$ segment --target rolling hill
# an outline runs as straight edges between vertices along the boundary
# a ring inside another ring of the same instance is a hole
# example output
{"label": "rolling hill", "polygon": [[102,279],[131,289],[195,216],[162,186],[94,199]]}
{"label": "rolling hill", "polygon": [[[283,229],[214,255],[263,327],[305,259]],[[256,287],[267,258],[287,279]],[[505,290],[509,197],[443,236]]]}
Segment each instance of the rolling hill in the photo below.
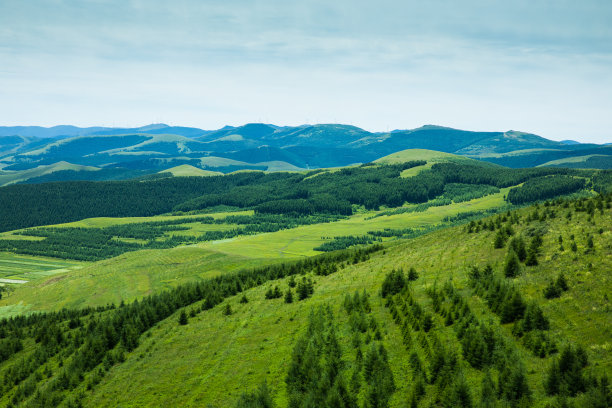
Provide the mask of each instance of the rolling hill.
{"label": "rolling hill", "polygon": [[[73,171],[57,173],[53,177],[34,178],[30,182],[85,179],[107,180],[124,179],[155,173],[178,166],[188,165],[208,170],[226,173],[242,169],[276,171],[338,167],[370,162],[406,149],[422,149],[444,152],[511,167],[559,166],[566,162],[571,167],[577,167],[577,161],[590,168],[609,168],[608,157],[612,157],[612,146],[551,141],[533,134],[515,131],[499,132],[475,132],[430,125],[410,130],[398,130],[382,133],[372,133],[354,126],[338,124],[324,124],[284,127],[259,123],[252,123],[237,127],[226,127],[213,131],[157,124],[136,128],[80,128],[65,126],[51,128],[23,127],[0,128],[0,146],[0,169],[7,171],[27,170],[64,161],[77,165],[98,167],[103,170],[94,176],[90,173]],[[222,161],[216,158],[224,159],[226,164],[216,165]]]}
{"label": "rolling hill", "polygon": [[[610,195],[557,200],[484,217],[410,238],[389,239],[382,244],[320,255],[295,253],[282,260],[243,241],[232,248],[232,240],[164,249],[137,251],[94,263],[85,263],[68,272],[51,272],[10,292],[0,302],[12,314],[20,315],[30,303],[50,312],[1,321],[3,352],[0,356],[0,370],[3,380],[0,404],[29,406],[169,406],[252,407],[248,401],[264,401],[266,406],[289,407],[290,401],[320,398],[316,406],[333,406],[337,393],[348,406],[419,407],[521,406],[526,407],[606,407],[611,397],[606,374],[611,369],[609,292],[611,203]],[[302,227],[252,236],[262,238],[261,244],[301,241]],[[321,225],[312,237],[343,228],[368,228],[364,213],[354,222],[346,220]],[[96,228],[143,222],[135,219],[88,220],[78,225]],[[444,216],[433,206],[413,220]],[[528,256],[519,260],[521,244]],[[161,223],[173,217],[151,217]],[[370,219],[378,223],[393,215]],[[24,257],[6,261],[28,263]],[[304,387],[295,389],[295,376]],[[457,214],[455,204],[445,211]],[[327,379],[313,385],[312,378]]]}

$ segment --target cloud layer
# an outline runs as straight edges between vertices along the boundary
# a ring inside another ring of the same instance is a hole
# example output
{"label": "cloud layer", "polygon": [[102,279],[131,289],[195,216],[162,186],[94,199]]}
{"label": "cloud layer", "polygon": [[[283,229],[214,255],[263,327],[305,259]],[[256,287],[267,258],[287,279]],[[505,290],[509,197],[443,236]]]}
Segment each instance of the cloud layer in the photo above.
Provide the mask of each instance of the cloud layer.
{"label": "cloud layer", "polygon": [[343,121],[372,130],[415,127],[427,122],[476,130],[524,130],[548,137],[612,143],[612,24],[612,3],[605,1],[437,1],[246,1],[33,1],[4,0],[0,5],[0,122],[7,125],[18,124],[138,125],[158,121],[209,128],[256,121],[290,124]]}

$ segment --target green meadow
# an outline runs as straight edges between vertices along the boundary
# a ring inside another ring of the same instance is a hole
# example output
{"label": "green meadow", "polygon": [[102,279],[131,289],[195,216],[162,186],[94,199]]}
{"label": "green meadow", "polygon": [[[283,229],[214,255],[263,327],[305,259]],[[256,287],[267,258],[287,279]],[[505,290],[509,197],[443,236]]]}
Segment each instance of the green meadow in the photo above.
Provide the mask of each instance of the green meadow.
{"label": "green meadow", "polygon": [[[350,235],[363,235],[371,231],[410,228],[425,230],[445,226],[444,219],[461,213],[488,210],[506,206],[502,196],[508,192],[503,188],[499,193],[466,202],[429,208],[425,211],[374,217],[379,212],[365,211],[336,222],[301,226],[276,232],[242,236],[167,249],[157,249],[128,252],[117,257],[93,263],[81,263],[82,268],[49,277],[39,276],[31,282],[13,287],[12,291],[0,301],[0,315],[13,315],[13,305],[19,305],[27,310],[57,310],[64,307],[98,306],[126,301],[177,285],[192,279],[201,279],[241,268],[320,254],[314,248],[334,237]],[[102,228],[114,225],[193,218],[200,215],[115,218],[94,218],[55,226],[60,227]],[[167,232],[168,235],[197,235],[207,231],[232,229],[234,224],[217,224],[185,223],[190,230]],[[238,214],[251,215],[253,212],[245,212],[209,214],[216,219]],[[383,238],[387,241],[396,238]]]}
{"label": "green meadow", "polygon": [[[411,286],[415,298],[431,313],[432,305],[427,290],[451,280],[479,317],[496,323],[500,320],[468,286],[467,272],[471,266],[491,265],[497,273],[501,273],[507,248],[493,248],[494,232],[467,233],[463,225],[433,232],[414,239],[389,243],[384,252],[375,253],[370,260],[356,265],[347,265],[330,276],[316,276],[314,297],[287,305],[282,299],[265,299],[265,292],[276,285],[285,290],[288,286],[288,278],[270,282],[245,292],[248,303],[240,303],[241,293],[209,311],[199,312],[184,326],[177,324],[178,312],[146,333],[139,347],[127,355],[125,362],[112,368],[93,392],[85,392],[84,406],[202,406],[219,407],[232,406],[240,395],[266,381],[278,406],[287,406],[285,380],[293,346],[304,330],[310,311],[318,305],[330,305],[336,318],[343,358],[350,363],[354,360],[347,319],[342,303],[346,294],[364,290],[368,292],[373,314],[381,326],[382,341],[387,351],[397,388],[390,402],[390,407],[404,407],[412,392],[409,357],[398,328],[380,296],[380,288],[385,275],[393,269],[414,267],[420,276]],[[539,265],[533,267],[521,266],[521,274],[513,281],[528,301],[536,301],[550,320],[551,332],[561,346],[568,343],[581,344],[587,348],[593,374],[609,372],[612,366],[610,318],[612,314],[607,298],[612,260],[611,215],[609,209],[605,215],[596,215],[591,223],[585,214],[578,214],[570,221],[561,216],[548,221],[532,223],[521,221],[515,232],[524,236],[533,227],[546,228]],[[533,406],[544,407],[556,400],[544,392],[545,369],[554,357],[539,358],[530,353],[519,341],[514,341],[519,355],[525,366],[532,393]],[[541,295],[549,279],[563,271],[569,283],[569,290],[559,298],[548,300]],[[433,330],[446,344],[461,348],[453,331],[436,315]],[[464,375],[476,401],[483,375],[481,371],[465,366]],[[559,249],[558,235],[568,238],[573,234],[578,250]],[[594,237],[594,252],[585,254],[587,233]],[[500,325],[502,335],[512,342],[511,325]],[[419,406],[428,406],[435,401],[427,394]],[[228,317],[223,314],[225,304],[230,304],[234,313]],[[193,304],[184,310],[199,310],[199,304]],[[524,218],[531,209],[518,211]],[[608,226],[607,230],[599,233],[600,226]]]}

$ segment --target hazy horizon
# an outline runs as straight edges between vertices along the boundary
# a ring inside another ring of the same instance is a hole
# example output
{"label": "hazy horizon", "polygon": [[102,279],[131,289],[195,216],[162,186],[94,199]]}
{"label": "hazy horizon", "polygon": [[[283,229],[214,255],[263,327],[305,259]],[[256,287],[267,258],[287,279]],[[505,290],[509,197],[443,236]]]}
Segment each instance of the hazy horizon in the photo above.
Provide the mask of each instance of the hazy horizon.
{"label": "hazy horizon", "polygon": [[[407,130],[412,130],[427,126],[435,126],[448,128],[452,127],[430,123],[410,128],[397,128],[381,130],[372,129],[368,129],[349,123],[306,123],[286,125],[273,123],[253,122],[231,125],[226,125],[216,128],[204,128],[197,126],[192,126],[181,124],[170,124],[161,122],[159,123],[138,124],[133,126],[89,125],[79,126],[67,123],[52,125],[6,125],[0,124],[0,127],[33,127],[50,128],[66,126],[73,126],[84,129],[89,128],[97,128],[95,127],[120,129],[127,128],[136,129],[151,126],[161,125],[169,127],[180,127],[197,128],[206,131],[217,131],[229,126],[230,127],[238,128],[246,125],[255,124],[259,124],[270,125],[282,128],[285,127],[294,127],[320,125],[341,125],[354,126],[372,133],[383,133]],[[535,133],[518,129],[456,129],[460,130],[478,132],[506,132],[515,131],[532,134],[536,134]],[[573,139],[554,139],[550,138],[550,140],[561,141],[576,141]],[[597,142],[581,141],[581,143],[595,143]],[[607,144],[610,142],[603,142],[602,144]]]}
{"label": "hazy horizon", "polygon": [[447,0],[420,2],[307,1],[295,4],[278,0],[248,2],[243,0],[223,2],[183,0],[173,2],[100,0],[77,2],[65,0],[3,1],[0,7],[0,126],[52,126],[56,125],[134,127],[155,123],[211,129],[257,122],[291,126],[307,123],[343,123],[376,132],[417,128],[426,123],[474,131],[523,131],[554,140],[612,143],[612,3],[594,0],[577,3],[567,0],[552,2],[488,2],[474,0],[458,3]]}

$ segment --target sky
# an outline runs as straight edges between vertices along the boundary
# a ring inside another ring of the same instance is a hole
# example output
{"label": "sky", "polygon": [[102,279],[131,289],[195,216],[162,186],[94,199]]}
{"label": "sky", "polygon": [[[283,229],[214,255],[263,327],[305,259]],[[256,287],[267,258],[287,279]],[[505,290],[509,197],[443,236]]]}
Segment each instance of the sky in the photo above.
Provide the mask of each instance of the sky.
{"label": "sky", "polygon": [[211,129],[254,122],[293,125],[309,123],[346,123],[372,131],[415,128],[427,123],[478,131],[521,130],[556,140],[572,139],[585,142],[612,143],[612,1],[606,0],[396,0],[305,0],[301,1],[193,0],[0,0],[0,125],[58,125],[135,127],[155,122]]}

